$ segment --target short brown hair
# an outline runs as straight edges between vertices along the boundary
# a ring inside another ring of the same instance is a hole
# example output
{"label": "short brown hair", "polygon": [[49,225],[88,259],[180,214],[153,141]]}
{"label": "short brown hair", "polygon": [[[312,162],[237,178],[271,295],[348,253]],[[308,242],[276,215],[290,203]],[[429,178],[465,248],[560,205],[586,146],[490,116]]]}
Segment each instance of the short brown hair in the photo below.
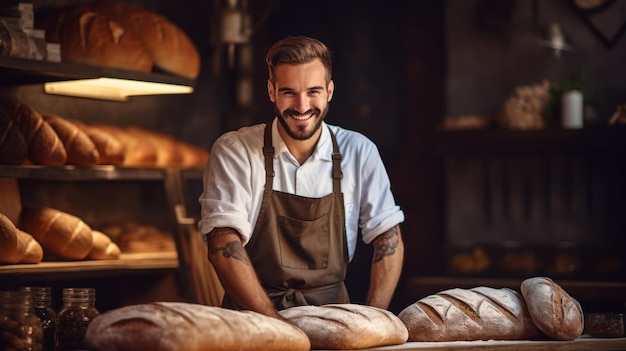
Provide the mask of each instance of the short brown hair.
{"label": "short brown hair", "polygon": [[271,46],[266,57],[266,61],[269,73],[269,79],[273,80],[276,66],[280,64],[305,64],[319,58],[324,66],[326,71],[326,84],[330,82],[332,75],[332,57],[331,52],[327,46],[318,40],[304,36],[290,36],[278,41]]}

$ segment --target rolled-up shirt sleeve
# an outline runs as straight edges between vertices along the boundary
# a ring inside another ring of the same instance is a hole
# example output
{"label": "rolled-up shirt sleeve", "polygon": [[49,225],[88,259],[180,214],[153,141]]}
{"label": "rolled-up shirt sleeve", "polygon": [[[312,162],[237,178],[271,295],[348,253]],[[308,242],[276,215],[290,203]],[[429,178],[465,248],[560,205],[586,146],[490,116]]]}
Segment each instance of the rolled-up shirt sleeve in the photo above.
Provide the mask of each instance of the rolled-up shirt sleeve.
{"label": "rolled-up shirt sleeve", "polygon": [[206,241],[206,235],[216,227],[229,227],[235,229],[242,237],[245,244],[249,239],[251,231],[251,226],[249,210],[251,201],[251,174],[248,150],[233,133],[226,133],[215,141],[212,148],[209,160],[204,171],[203,180],[203,191],[199,199],[201,207],[201,218],[198,224],[198,229]]}
{"label": "rolled-up shirt sleeve", "polygon": [[360,189],[361,193],[359,217],[359,226],[361,230],[362,240],[367,244],[371,243],[377,236],[385,232],[404,221],[404,213],[396,203],[391,190],[390,180],[380,155],[376,147],[372,146],[368,155],[362,159],[361,170],[361,180]]}

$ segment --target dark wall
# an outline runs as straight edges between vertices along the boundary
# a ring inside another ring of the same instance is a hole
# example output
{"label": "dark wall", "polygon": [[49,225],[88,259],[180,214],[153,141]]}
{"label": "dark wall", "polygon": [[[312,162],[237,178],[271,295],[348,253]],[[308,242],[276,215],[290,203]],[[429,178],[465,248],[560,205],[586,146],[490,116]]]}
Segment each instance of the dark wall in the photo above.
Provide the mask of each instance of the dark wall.
{"label": "dark wall", "polygon": [[[626,0],[615,1],[610,7],[598,13],[585,15],[575,9],[569,0],[448,0],[446,7],[447,74],[446,79],[446,114],[450,116],[473,114],[494,115],[508,96],[519,86],[540,83],[544,78],[556,84],[563,84],[568,77],[587,70],[588,101],[597,110],[598,122],[605,124],[619,104],[625,103],[626,91],[626,38],[620,35],[626,27],[626,19],[623,14],[626,9]],[[561,27],[567,42],[573,46],[573,51],[564,51],[560,57],[556,57],[551,49],[541,45],[540,41],[551,23],[558,23]],[[605,32],[605,36],[598,36],[599,27]],[[610,46],[605,37],[615,41]]]}

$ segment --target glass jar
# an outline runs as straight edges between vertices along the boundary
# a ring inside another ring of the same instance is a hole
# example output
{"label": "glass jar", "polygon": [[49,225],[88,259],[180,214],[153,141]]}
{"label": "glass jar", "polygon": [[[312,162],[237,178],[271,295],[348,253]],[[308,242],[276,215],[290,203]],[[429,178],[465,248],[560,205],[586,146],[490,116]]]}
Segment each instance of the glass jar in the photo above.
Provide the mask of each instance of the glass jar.
{"label": "glass jar", "polygon": [[34,313],[34,309],[30,293],[22,291],[2,291],[0,294],[0,350],[33,351],[42,351],[43,345],[42,341],[43,337],[43,332],[41,324]]}
{"label": "glass jar", "polygon": [[56,351],[81,350],[87,349],[84,345],[84,335],[90,323],[99,313],[95,306],[95,289],[91,288],[65,288],[62,295],[63,305],[62,309],[59,311],[56,322]]}
{"label": "glass jar", "polygon": [[54,342],[56,327],[56,321],[57,315],[51,305],[51,301],[52,295],[50,287],[21,287],[19,290],[29,292],[30,291],[34,306],[34,312],[41,323],[43,330],[43,351],[54,351]]}

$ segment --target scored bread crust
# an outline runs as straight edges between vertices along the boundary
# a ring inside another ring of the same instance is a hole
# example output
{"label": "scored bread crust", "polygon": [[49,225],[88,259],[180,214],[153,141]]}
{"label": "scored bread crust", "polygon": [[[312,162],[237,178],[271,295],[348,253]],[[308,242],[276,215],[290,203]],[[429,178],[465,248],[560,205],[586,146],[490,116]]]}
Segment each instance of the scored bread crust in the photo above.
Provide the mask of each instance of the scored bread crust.
{"label": "scored bread crust", "polygon": [[40,263],[43,257],[43,250],[40,244],[29,234],[18,229],[10,219],[5,215],[0,212],[0,263],[7,263],[11,264],[20,263]]}
{"label": "scored bread crust", "polygon": [[492,340],[516,340],[527,339],[537,335],[538,331],[531,319],[526,305],[520,294],[513,290],[506,288],[499,289],[486,287],[478,287],[470,289],[453,288],[422,298],[415,303],[405,308],[398,316],[405,324],[409,332],[409,341],[453,341]]}
{"label": "scored bread crust", "polygon": [[54,130],[62,142],[67,154],[66,164],[71,165],[88,166],[92,166],[98,163],[99,159],[99,153],[94,143],[86,133],[71,121],[56,114],[47,114],[42,117]]}
{"label": "scored bread crust", "polygon": [[156,303],[133,305],[119,308],[102,313],[92,320],[85,334],[85,344],[91,351],[186,351],[215,350],[219,351],[236,350],[297,351],[310,350],[310,343],[303,331],[281,320],[250,311],[238,311],[203,305],[180,302],[154,302]]}
{"label": "scored bread crust", "polygon": [[22,214],[22,229],[33,236],[41,245],[48,252],[61,258],[77,260],[81,260],[85,258],[92,248],[93,238],[90,227],[78,217],[59,210],[47,207],[40,207],[38,208],[24,208]]}
{"label": "scored bread crust", "polygon": [[584,317],[582,309],[578,301],[572,297],[559,285],[549,278],[545,277],[534,277],[524,280],[521,285],[520,289],[528,307],[532,320],[539,329],[548,336],[554,339],[561,340],[573,340],[582,334],[584,327]]}
{"label": "scored bread crust", "polygon": [[386,310],[369,306],[354,304],[331,304],[319,306],[298,306],[279,311],[279,314],[300,328],[308,335],[313,349],[360,349],[381,346],[396,345],[406,343],[408,336],[408,331],[402,322],[392,313]]}

